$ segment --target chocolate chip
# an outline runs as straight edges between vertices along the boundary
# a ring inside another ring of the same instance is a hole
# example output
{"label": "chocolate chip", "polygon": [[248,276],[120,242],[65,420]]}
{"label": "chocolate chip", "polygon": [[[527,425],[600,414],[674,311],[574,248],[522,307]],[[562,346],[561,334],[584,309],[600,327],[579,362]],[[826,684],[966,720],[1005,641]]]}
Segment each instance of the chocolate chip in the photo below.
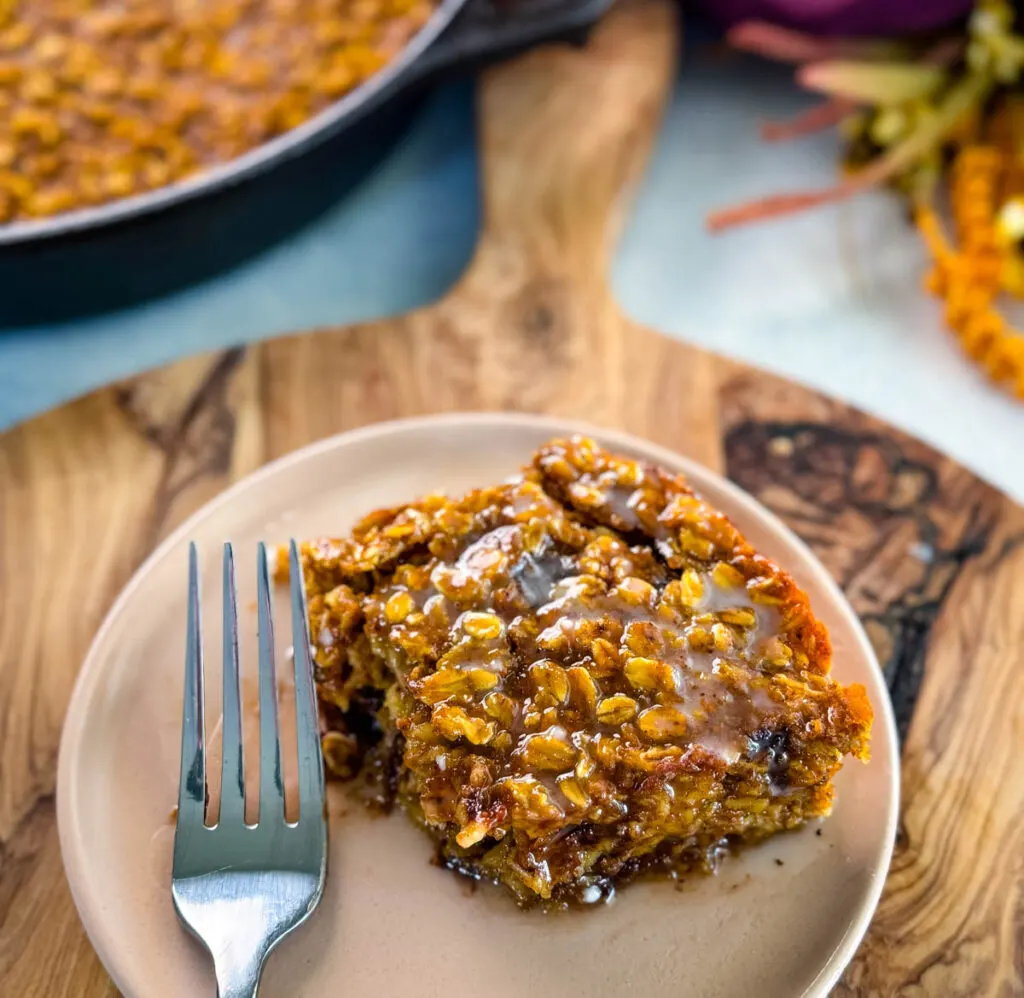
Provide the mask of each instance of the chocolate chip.
{"label": "chocolate chip", "polygon": [[535,609],[550,601],[552,589],[557,582],[571,575],[576,574],[577,570],[571,558],[559,554],[548,544],[544,544],[536,553],[524,552],[511,571],[512,576],[529,605]]}
{"label": "chocolate chip", "polygon": [[767,771],[772,790],[777,793],[782,793],[788,788],[789,750],[789,732],[785,729],[776,730],[760,729],[749,738],[748,756],[753,761],[767,761]]}

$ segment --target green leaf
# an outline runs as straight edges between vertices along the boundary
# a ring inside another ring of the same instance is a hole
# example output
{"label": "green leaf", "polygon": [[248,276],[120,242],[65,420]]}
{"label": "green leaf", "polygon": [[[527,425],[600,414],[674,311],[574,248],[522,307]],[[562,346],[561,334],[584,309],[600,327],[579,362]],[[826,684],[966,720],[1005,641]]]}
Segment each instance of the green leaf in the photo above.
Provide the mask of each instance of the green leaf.
{"label": "green leaf", "polygon": [[889,106],[927,98],[934,94],[947,79],[946,71],[936,66],[914,63],[882,62],[868,63],[843,60],[833,60],[806,65],[798,73],[798,81],[807,88],[860,103],[878,106]]}

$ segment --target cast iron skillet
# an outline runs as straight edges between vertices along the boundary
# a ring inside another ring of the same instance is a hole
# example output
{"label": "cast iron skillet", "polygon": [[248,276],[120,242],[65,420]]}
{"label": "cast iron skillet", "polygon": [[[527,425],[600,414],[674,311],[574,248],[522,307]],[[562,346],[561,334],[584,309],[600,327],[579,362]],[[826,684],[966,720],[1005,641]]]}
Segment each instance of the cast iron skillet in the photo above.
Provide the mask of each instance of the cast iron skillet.
{"label": "cast iron skillet", "polygon": [[129,305],[199,281],[252,256],[313,219],[361,179],[401,135],[428,84],[549,40],[580,41],[612,0],[443,0],[432,18],[395,59],[373,77],[310,120],[238,158],[165,188],[41,220],[0,225],[0,327],[49,322]]}

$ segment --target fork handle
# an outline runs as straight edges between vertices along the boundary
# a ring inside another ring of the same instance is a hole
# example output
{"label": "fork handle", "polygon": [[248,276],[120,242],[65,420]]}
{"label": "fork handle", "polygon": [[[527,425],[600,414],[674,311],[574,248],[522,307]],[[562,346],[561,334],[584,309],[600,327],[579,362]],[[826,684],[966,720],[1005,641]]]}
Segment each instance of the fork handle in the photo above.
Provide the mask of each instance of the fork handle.
{"label": "fork handle", "polygon": [[262,947],[254,953],[244,954],[228,950],[214,956],[215,972],[218,990],[218,998],[255,998],[263,966],[268,950]]}

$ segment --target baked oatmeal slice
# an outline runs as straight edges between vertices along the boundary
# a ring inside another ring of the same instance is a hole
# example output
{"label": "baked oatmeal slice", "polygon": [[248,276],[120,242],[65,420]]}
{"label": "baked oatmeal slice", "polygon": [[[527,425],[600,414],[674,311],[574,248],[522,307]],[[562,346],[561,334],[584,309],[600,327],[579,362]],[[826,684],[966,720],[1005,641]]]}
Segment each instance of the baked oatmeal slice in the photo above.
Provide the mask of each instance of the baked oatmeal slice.
{"label": "baked oatmeal slice", "polygon": [[519,480],[452,498],[432,496],[366,516],[347,538],[310,542],[302,548],[325,729],[323,747],[329,770],[347,778],[367,759],[410,815],[437,838],[442,860],[457,871],[506,883],[521,900],[594,900],[644,868],[680,869],[710,865],[723,845],[756,840],[830,812],[833,777],[847,754],[866,761],[872,712],[862,686],[841,686],[829,678],[830,644],[805,595],[786,572],[753,550],[727,518],[695,495],[681,476],[609,453],[580,437],[543,445]]}

